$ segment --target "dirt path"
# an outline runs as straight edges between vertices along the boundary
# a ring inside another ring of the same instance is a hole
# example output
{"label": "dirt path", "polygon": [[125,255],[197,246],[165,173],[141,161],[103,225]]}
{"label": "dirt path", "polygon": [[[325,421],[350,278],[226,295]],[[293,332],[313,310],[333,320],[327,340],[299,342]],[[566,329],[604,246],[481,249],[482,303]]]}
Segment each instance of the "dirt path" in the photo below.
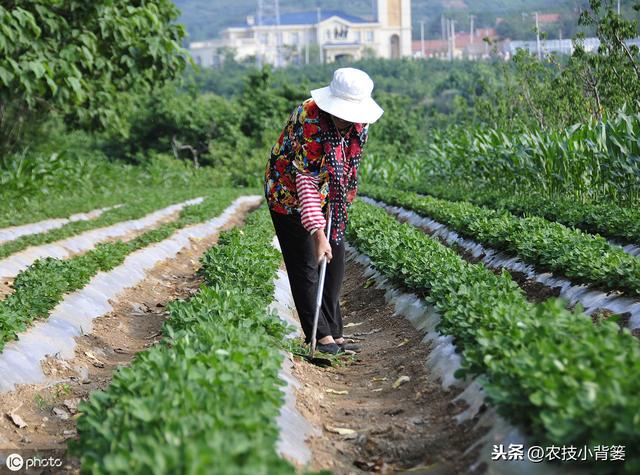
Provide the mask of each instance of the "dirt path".
{"label": "dirt path", "polygon": [[[167,305],[174,300],[187,298],[197,292],[201,279],[196,275],[200,258],[218,239],[218,234],[199,240],[192,240],[192,248],[178,252],[177,256],[154,267],[143,281],[134,287],[127,289],[114,303],[114,311],[94,320],[92,333],[76,339],[77,343],[74,359],[66,361],[51,357],[42,363],[43,370],[50,380],[46,383],[35,385],[21,385],[14,391],[0,395],[0,451],[14,450],[18,451],[39,450],[53,451],[57,454],[65,454],[67,440],[76,437],[76,425],[77,405],[93,391],[105,388],[111,380],[111,376],[118,366],[128,364],[137,353],[160,341],[162,324],[169,315]],[[226,229],[241,224],[249,209],[244,206],[222,229]],[[20,429],[11,418],[10,414],[16,414],[28,425]],[[54,473],[77,473],[77,461],[71,461],[68,470]]]}
{"label": "dirt path", "polygon": [[[439,382],[430,375],[425,363],[429,352],[428,346],[421,342],[422,337],[406,319],[393,315],[393,307],[385,303],[383,291],[375,288],[363,275],[363,267],[351,261],[347,266],[343,297],[346,335],[360,336],[363,350],[358,356],[346,360],[342,366],[325,370],[297,360],[294,373],[303,385],[298,392],[298,406],[303,415],[324,431],[323,435],[310,440],[313,456],[313,469],[327,469],[339,474],[374,472],[404,472],[426,474],[447,474],[468,473],[468,467],[475,459],[475,454],[464,453],[483,433],[473,430],[473,420],[459,425],[452,417],[464,408],[452,402],[458,391],[444,391]],[[354,430],[355,434],[341,435],[333,432],[344,428]],[[404,375],[409,381],[394,389],[394,384]]]}

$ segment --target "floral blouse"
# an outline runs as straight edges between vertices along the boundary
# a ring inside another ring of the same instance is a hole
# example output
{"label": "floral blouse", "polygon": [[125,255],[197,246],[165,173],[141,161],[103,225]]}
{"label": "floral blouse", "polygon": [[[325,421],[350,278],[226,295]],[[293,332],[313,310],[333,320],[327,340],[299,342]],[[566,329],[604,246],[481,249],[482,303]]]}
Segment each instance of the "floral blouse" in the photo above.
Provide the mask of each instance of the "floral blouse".
{"label": "floral blouse", "polygon": [[[339,133],[330,115],[318,108],[313,99],[308,99],[294,110],[278,140],[271,150],[271,157],[267,164],[265,176],[265,195],[270,209],[276,213],[297,215],[301,217],[303,226],[310,231],[323,226],[328,197],[334,207],[334,239],[339,240],[344,232],[347,218],[347,208],[354,200],[357,190],[357,173],[362,150],[368,138],[368,125],[356,123],[343,138]],[[329,182],[333,183],[329,197]]]}

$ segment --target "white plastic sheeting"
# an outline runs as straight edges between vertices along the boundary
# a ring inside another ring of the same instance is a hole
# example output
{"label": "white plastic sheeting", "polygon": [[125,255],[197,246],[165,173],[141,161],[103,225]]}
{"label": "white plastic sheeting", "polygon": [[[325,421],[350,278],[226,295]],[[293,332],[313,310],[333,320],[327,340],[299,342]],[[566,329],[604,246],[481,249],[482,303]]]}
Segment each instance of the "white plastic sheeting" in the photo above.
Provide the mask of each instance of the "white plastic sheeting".
{"label": "white plastic sheeting", "polygon": [[[311,452],[306,443],[309,437],[319,435],[320,431],[309,423],[297,409],[295,392],[301,385],[292,373],[293,363],[285,353],[282,367],[279,374],[286,385],[283,389],[285,400],[277,420],[277,424],[279,428],[279,436],[277,444],[278,453],[301,466],[307,466],[311,461]],[[295,329],[287,337],[294,338],[301,334],[301,329],[295,313],[295,306],[291,292],[287,275],[285,271],[280,269],[275,280],[274,300],[269,308],[277,314],[281,320]],[[274,237],[273,246],[280,250],[278,239]]]}
{"label": "white plastic sheeting", "polygon": [[[432,374],[440,380],[445,391],[454,387],[464,390],[454,399],[467,402],[467,409],[453,417],[459,423],[473,419],[485,402],[485,396],[481,384],[476,380],[468,378],[464,380],[457,379],[454,374],[461,364],[461,358],[452,342],[452,337],[442,335],[435,329],[441,318],[436,310],[414,294],[402,293],[374,268],[369,257],[360,253],[353,246],[346,244],[347,259],[357,262],[365,267],[364,277],[375,280],[376,288],[385,290],[385,300],[395,306],[395,315],[405,317],[420,331],[425,334],[423,342],[431,344],[431,350],[427,358],[426,364]],[[532,446],[532,441],[527,440],[519,429],[513,426],[496,414],[493,409],[489,409],[479,419],[475,427],[490,428],[489,432],[469,447],[468,451],[480,448],[479,458],[471,468],[475,468],[483,462],[487,464],[487,475],[560,475],[569,474],[586,475],[586,471],[578,472],[571,471],[566,468],[545,463],[532,463],[527,460],[519,461],[491,461],[493,444],[502,444],[507,448],[512,444],[523,444],[525,448]]]}
{"label": "white plastic sheeting", "polygon": [[633,244],[622,244],[615,241],[609,241],[614,245],[622,248],[622,250],[631,255],[635,257],[640,257],[640,246]]}
{"label": "white plastic sheeting", "polygon": [[203,238],[219,232],[220,228],[228,222],[238,210],[245,206],[259,206],[262,196],[246,196],[236,199],[220,216],[208,221],[178,230],[169,238],[130,254],[122,264],[111,271],[98,273],[86,287],[67,296],[59,305],[54,308],[48,320],[35,323],[30,329],[20,334],[18,341],[8,343],[0,356],[0,392],[10,391],[18,384],[33,384],[42,382],[46,379],[41,367],[41,363],[48,355],[68,360],[74,358],[75,337],[92,332],[92,320],[113,310],[111,300],[116,299],[122,291],[137,284],[145,278],[146,272],[162,261],[173,258],[183,249],[190,249],[192,238]]}
{"label": "white plastic sheeting", "polygon": [[108,227],[94,229],[72,237],[52,243],[39,246],[34,246],[12,255],[0,261],[0,278],[14,278],[22,271],[39,259],[49,257],[63,259],[75,254],[91,250],[99,243],[111,239],[123,237],[130,233],[155,225],[163,219],[181,210],[187,206],[201,203],[204,199],[200,197],[170,206],[152,213],[140,219],[120,222]]}
{"label": "white plastic sheeting", "polygon": [[[625,252],[635,257],[640,257],[640,246],[635,244],[623,244],[619,242],[614,239],[607,239],[611,245],[622,248],[621,249]],[[421,194],[419,195],[423,197],[427,197],[430,195]],[[567,227],[573,227],[569,225],[562,224]],[[480,205],[475,205],[478,206]]]}
{"label": "white plastic sheeting", "polygon": [[463,238],[457,233],[438,222],[409,210],[368,198],[361,198],[365,202],[377,206],[417,227],[423,228],[432,235],[441,239],[450,246],[457,246],[468,252],[475,258],[480,259],[487,267],[495,269],[506,269],[510,271],[521,273],[530,279],[550,288],[559,288],[560,296],[567,301],[570,306],[574,306],[579,303],[584,307],[584,313],[590,315],[597,310],[607,310],[615,314],[630,313],[630,318],[628,326],[632,330],[640,327],[640,300],[623,296],[621,292],[605,292],[586,285],[577,285],[565,278],[556,276],[551,273],[539,273],[534,266],[527,264],[520,259],[486,247],[472,240]]}
{"label": "white plastic sheeting", "polygon": [[0,229],[0,244],[16,239],[22,236],[41,233],[54,229],[62,227],[67,224],[79,221],[88,221],[96,219],[106,212],[113,209],[121,207],[122,205],[102,208],[85,213],[80,213],[72,215],[67,218],[56,218],[28,224]]}
{"label": "white plastic sheeting", "polygon": [[[548,463],[533,463],[527,459],[527,450],[534,445],[541,445],[524,437],[521,431],[496,414],[495,409],[490,409],[482,415],[475,427],[490,427],[490,431],[467,450],[471,451],[480,446],[480,454],[477,461],[471,466],[472,470],[484,463],[487,468],[484,475],[588,475],[592,473],[588,469],[563,465],[556,465]],[[502,445],[506,451],[511,444],[522,446],[524,453],[524,460],[515,461],[491,460],[492,449],[494,445]]]}

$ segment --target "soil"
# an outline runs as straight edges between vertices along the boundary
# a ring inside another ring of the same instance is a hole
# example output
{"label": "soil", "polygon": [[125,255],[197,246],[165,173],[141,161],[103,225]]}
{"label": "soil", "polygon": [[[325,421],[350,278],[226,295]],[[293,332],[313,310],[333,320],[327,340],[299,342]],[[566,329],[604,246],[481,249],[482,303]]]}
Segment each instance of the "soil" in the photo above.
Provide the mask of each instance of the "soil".
{"label": "soil", "polygon": [[[175,300],[188,298],[197,292],[201,282],[197,274],[200,258],[208,248],[216,244],[218,234],[202,239],[193,239],[191,248],[180,251],[174,259],[167,260],[155,266],[141,283],[126,290],[113,302],[114,310],[110,313],[94,320],[92,332],[78,337],[74,359],[65,361],[52,356],[42,362],[43,370],[48,377],[48,382],[35,385],[20,385],[12,392],[0,394],[0,451],[8,449],[25,450],[49,450],[61,456],[65,456],[67,441],[76,437],[77,403],[86,400],[91,392],[107,387],[113,373],[119,366],[128,364],[138,352],[145,350],[160,341],[163,322],[169,315],[166,305]],[[228,229],[242,223],[245,215],[251,208],[245,207],[235,214],[222,229]],[[78,473],[78,460],[69,460],[66,469],[54,473]],[[11,419],[10,414],[16,414],[28,425],[20,429]]]}
{"label": "soil", "polygon": [[[629,327],[629,325],[631,318],[631,313],[629,312],[621,314],[615,314],[609,310],[603,309],[598,309],[590,316],[594,324],[598,324],[611,318],[616,318],[616,322],[620,329],[622,330]],[[640,328],[636,328],[631,330],[631,334],[637,338],[640,338]]]}
{"label": "soil", "polygon": [[5,298],[13,292],[12,283],[13,285],[14,278],[1,278],[0,281],[0,300],[4,299]]}
{"label": "soil", "polygon": [[[475,420],[459,424],[452,417],[465,409],[464,403],[453,403],[460,390],[445,391],[438,380],[430,373],[425,364],[430,348],[422,340],[422,335],[404,318],[394,315],[393,306],[386,303],[383,290],[377,289],[364,277],[362,265],[350,262],[347,266],[342,298],[346,337],[354,337],[363,350],[355,356],[343,357],[341,365],[321,369],[301,359],[295,359],[294,373],[302,384],[297,394],[297,405],[302,414],[324,433],[308,441],[313,455],[311,469],[316,470],[326,469],[338,474],[355,474],[369,472],[393,473],[404,472],[427,474],[448,474],[469,473],[469,467],[476,459],[477,453],[465,451],[485,433],[474,428]],[[345,428],[356,432],[348,435],[338,435],[334,430]],[[409,377],[408,381],[394,389],[399,377]]]}
{"label": "soil", "polygon": [[[537,303],[541,303],[551,298],[556,298],[560,297],[561,287],[550,287],[534,280],[528,278],[525,274],[509,270],[508,271],[514,281],[519,285],[526,295],[528,300]],[[496,274],[500,274],[502,270],[495,269]]]}

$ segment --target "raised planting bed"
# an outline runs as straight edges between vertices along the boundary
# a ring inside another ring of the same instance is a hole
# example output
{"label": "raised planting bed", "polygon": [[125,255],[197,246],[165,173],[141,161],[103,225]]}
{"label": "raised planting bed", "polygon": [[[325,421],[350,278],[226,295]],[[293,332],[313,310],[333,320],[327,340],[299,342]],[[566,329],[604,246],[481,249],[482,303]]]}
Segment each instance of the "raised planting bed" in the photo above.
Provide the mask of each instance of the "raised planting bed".
{"label": "raised planting bed", "polygon": [[62,227],[70,223],[82,221],[90,221],[98,218],[104,213],[113,209],[122,206],[120,205],[96,209],[86,213],[77,213],[67,217],[61,218],[56,218],[19,226],[14,226],[0,229],[0,244],[13,240],[23,236],[42,233],[54,229]]}
{"label": "raised planting bed", "polygon": [[568,308],[578,307],[597,321],[603,318],[618,322],[620,326],[629,328],[636,336],[640,336],[640,298],[626,296],[621,292],[613,292],[596,288],[585,284],[577,284],[566,278],[544,271],[540,271],[533,265],[529,264],[510,254],[487,247],[471,239],[462,237],[456,232],[430,218],[422,216],[411,210],[383,203],[364,196],[361,201],[380,207],[401,221],[412,224],[453,249],[466,260],[473,263],[481,261],[486,267],[498,272],[507,270],[532,301],[542,301],[555,295],[565,300]]}
{"label": "raised planting bed", "polygon": [[489,190],[475,187],[471,188],[462,187],[453,183],[436,183],[430,182],[411,189],[417,192],[452,201],[467,201],[497,210],[505,210],[520,216],[540,216],[549,220],[558,222],[568,226],[578,228],[590,233],[597,234],[626,243],[640,244],[640,209],[620,206],[613,203],[602,204],[596,203],[583,203],[571,198],[548,196],[533,192],[525,194],[493,189]]}
{"label": "raised planting bed", "polygon": [[[400,286],[420,295],[441,314],[438,331],[451,337],[463,360],[457,376],[478,375],[490,402],[504,418],[523,428],[538,445],[617,445],[626,447],[626,473],[636,473],[640,468],[640,419],[640,400],[636,397],[640,388],[640,342],[626,329],[622,330],[614,323],[605,321],[594,325],[589,317],[568,311],[561,300],[552,299],[542,304],[531,304],[507,273],[496,275],[482,265],[468,263],[454,252],[410,225],[400,223],[382,209],[357,201],[352,208],[348,239],[361,252],[369,256],[378,271]],[[622,469],[619,463],[607,466],[619,474]]]}
{"label": "raised planting bed", "polygon": [[274,292],[274,279],[281,260],[279,252],[271,246],[273,231],[267,212],[262,210],[250,216],[245,227],[223,233],[217,246],[208,251],[202,260],[204,282],[199,293],[189,300],[176,302],[170,306],[170,316],[163,328],[164,339],[149,350],[138,355],[130,366],[119,370],[106,390],[92,394],[88,403],[81,405],[82,416],[78,420],[79,440],[72,443],[72,452],[80,458],[85,472],[121,474],[144,473],[294,474],[295,468],[276,454],[278,431],[276,421],[282,402],[281,381],[278,376],[282,361],[281,346],[288,329],[275,314],[266,311]]}
{"label": "raised planting bed", "polygon": [[630,255],[600,236],[596,236],[536,217],[519,218],[507,212],[499,212],[464,202],[452,202],[418,194],[376,187],[367,187],[364,193],[372,198],[413,210],[422,215],[432,218],[465,236],[486,245],[515,254],[525,261],[539,266],[544,270],[550,270],[570,278],[578,283],[587,283],[611,290],[622,290],[634,296],[640,295],[640,259]]}
{"label": "raised planting bed", "polygon": [[218,214],[239,194],[239,190],[219,190],[201,203],[185,207],[181,212],[178,219],[147,232],[126,243],[118,241],[112,243],[100,244],[93,250],[81,255],[64,260],[49,258],[38,260],[23,271],[19,273],[13,284],[14,292],[0,303],[0,352],[7,342],[16,339],[18,332],[24,331],[32,321],[46,318],[54,307],[63,299],[64,295],[82,288],[99,272],[106,272],[121,264],[130,253],[166,239],[177,230],[212,218]]}
{"label": "raised planting bed", "polygon": [[[157,212],[163,208],[192,199],[210,194],[210,189],[193,187],[186,189],[164,190],[152,189],[141,192],[139,197],[126,203],[122,206],[108,210],[95,219],[70,222],[58,228],[47,230],[41,233],[25,235],[13,240],[0,244],[0,259],[4,258],[33,246],[40,246],[84,233],[88,231],[115,225],[127,221],[138,220],[153,212]],[[180,210],[174,209],[173,212]]]}

